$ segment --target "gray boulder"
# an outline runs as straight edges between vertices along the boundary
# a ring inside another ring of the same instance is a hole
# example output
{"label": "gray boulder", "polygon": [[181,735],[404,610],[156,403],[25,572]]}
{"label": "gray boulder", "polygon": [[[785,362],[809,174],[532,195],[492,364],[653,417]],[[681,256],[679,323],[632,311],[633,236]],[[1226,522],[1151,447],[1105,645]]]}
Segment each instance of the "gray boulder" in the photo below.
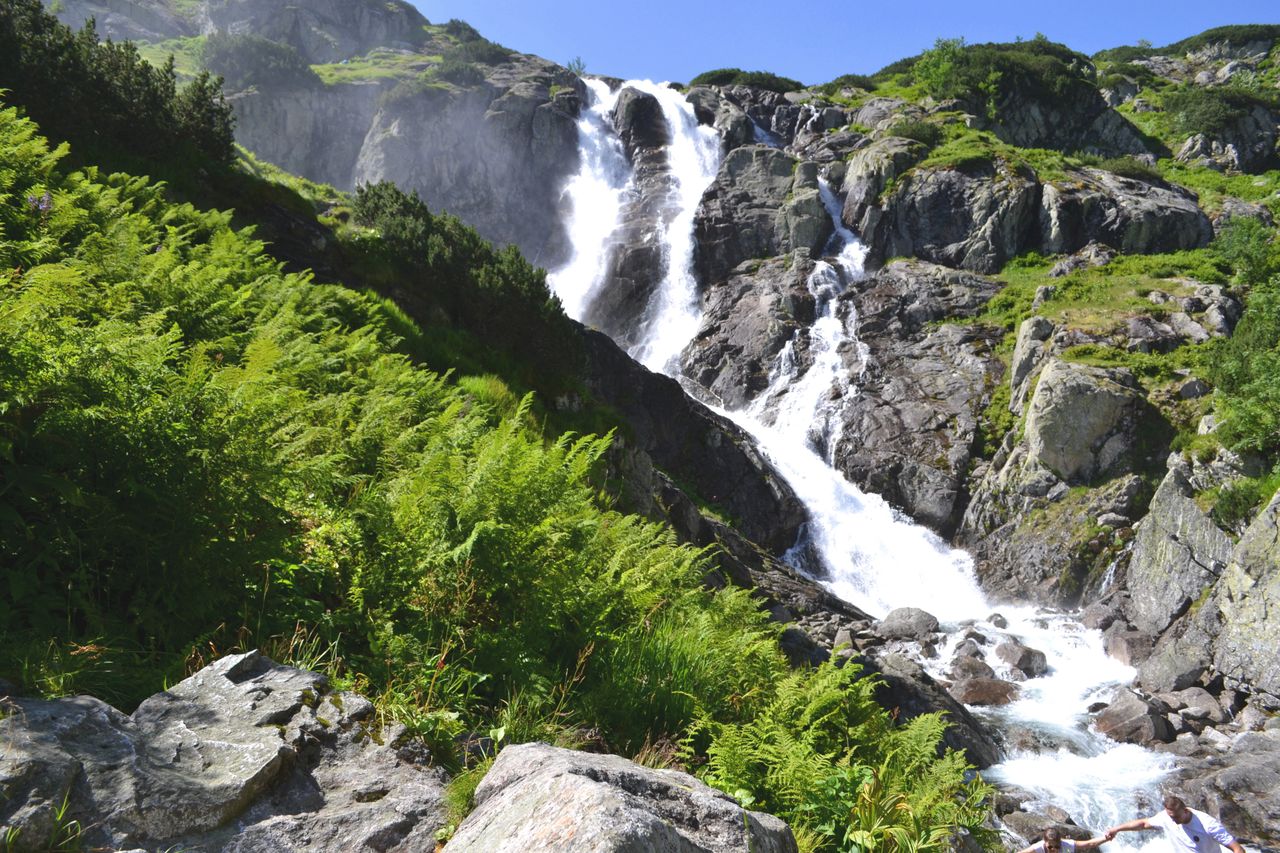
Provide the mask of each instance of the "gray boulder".
{"label": "gray boulder", "polygon": [[1128,587],[1131,597],[1128,607],[1129,619],[1138,630],[1159,635],[1195,602],[1203,601],[1233,555],[1231,539],[1214,524],[1195,502],[1193,489],[1188,481],[1188,468],[1178,456],[1172,456],[1169,470],[1153,498],[1147,516],[1138,524],[1128,571]]}
{"label": "gray boulder", "polygon": [[1040,251],[1050,254],[1075,252],[1095,240],[1124,253],[1155,253],[1197,248],[1207,244],[1213,235],[1211,223],[1198,206],[1196,197],[1185,189],[1158,185],[1116,175],[1105,170],[1088,168],[1069,172],[1064,179],[1046,182],[1043,187],[1039,210]]}
{"label": "gray boulder", "polygon": [[1053,359],[1044,367],[1029,406],[1026,427],[1028,459],[1045,467],[1066,482],[1084,482],[1117,469],[1131,449],[1141,394],[1138,384],[1127,370],[1094,368]]}
{"label": "gray boulder", "polygon": [[928,148],[917,141],[896,137],[885,137],[854,153],[849,159],[845,173],[843,187],[845,199],[841,218],[845,225],[859,234],[868,234],[875,231],[880,214],[881,195],[889,184],[921,160],[927,155]]}
{"label": "gray boulder", "polygon": [[1276,618],[1280,602],[1280,493],[1278,493],[1250,525],[1236,547],[1219,582],[1216,602],[1222,621],[1214,658],[1215,667],[1234,685],[1243,685],[1262,694],[1271,710],[1280,710],[1280,627]]}
{"label": "gray boulder", "polygon": [[83,844],[120,848],[257,851],[419,850],[430,847],[444,819],[442,772],[428,767],[429,754],[401,739],[404,728],[378,729],[371,702],[351,694],[330,694],[324,676],[278,665],[256,653],[226,657],[144,703],[129,717],[90,697],[54,700],[15,699],[16,712],[0,720],[0,742],[7,744],[0,768],[0,788],[10,795],[0,809],[2,823],[20,830],[17,851],[45,849],[55,828],[54,809],[67,799],[67,816],[84,827]]}
{"label": "gray boulder", "polygon": [[889,612],[875,627],[876,632],[887,639],[901,639],[922,640],[937,632],[939,628],[939,623],[936,617],[921,609],[910,607],[902,607]]}
{"label": "gray boulder", "polygon": [[589,754],[533,743],[504,748],[475,792],[475,807],[445,847],[446,853],[514,853],[528,851],[592,851],[596,853],[733,853],[747,849],[761,853],[792,853],[798,849],[790,828],[775,816],[744,810],[730,797],[681,772],[644,768],[618,756]]}
{"label": "gray boulder", "polygon": [[1008,638],[1000,643],[995,650],[997,656],[1007,664],[1020,672],[1027,677],[1037,677],[1046,673],[1048,669],[1046,656],[1043,652],[1030,648],[1013,638]]}
{"label": "gray boulder", "polygon": [[1033,316],[1023,321],[1019,326],[1012,358],[1009,378],[1011,393],[1010,410],[1015,414],[1021,415],[1032,380],[1053,348],[1054,323],[1043,317]]}
{"label": "gray boulder", "polygon": [[1109,704],[1095,718],[1094,726],[1100,733],[1120,742],[1148,745],[1158,742],[1171,742],[1175,734],[1164,714],[1166,708],[1154,706],[1130,689],[1118,687]]}

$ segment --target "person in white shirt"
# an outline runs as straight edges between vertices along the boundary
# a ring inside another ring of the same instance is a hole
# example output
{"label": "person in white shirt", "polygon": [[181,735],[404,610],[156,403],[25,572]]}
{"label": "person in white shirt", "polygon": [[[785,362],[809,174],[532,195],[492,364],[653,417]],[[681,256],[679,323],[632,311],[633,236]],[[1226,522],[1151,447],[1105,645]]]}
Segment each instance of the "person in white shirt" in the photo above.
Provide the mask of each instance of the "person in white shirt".
{"label": "person in white shirt", "polygon": [[1220,853],[1222,846],[1236,853],[1246,853],[1245,849],[1217,819],[1207,813],[1188,808],[1180,797],[1169,795],[1163,800],[1164,810],[1149,818],[1140,818],[1111,827],[1105,833],[1106,840],[1112,840],[1118,832],[1133,831],[1162,830],[1171,850],[1177,853]]}
{"label": "person in white shirt", "polygon": [[1082,851],[1096,849],[1105,843],[1108,839],[1101,837],[1080,841],[1062,838],[1061,832],[1056,827],[1043,830],[1042,839],[1034,844],[1017,852],[1020,853],[1075,853],[1075,851]]}

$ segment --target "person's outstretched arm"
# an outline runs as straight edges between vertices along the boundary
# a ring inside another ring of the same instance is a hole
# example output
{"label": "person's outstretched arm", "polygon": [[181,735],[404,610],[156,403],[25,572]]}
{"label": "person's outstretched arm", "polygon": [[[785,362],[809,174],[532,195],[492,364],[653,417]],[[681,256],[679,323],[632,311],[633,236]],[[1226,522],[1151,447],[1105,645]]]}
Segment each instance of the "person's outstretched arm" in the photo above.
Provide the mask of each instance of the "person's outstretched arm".
{"label": "person's outstretched arm", "polygon": [[1041,853],[1042,849],[1039,842],[1030,846],[1017,851],[1017,853]]}
{"label": "person's outstretched arm", "polygon": [[1105,835],[1085,840],[1077,840],[1075,843],[1075,848],[1077,851],[1082,850],[1091,850],[1099,848],[1109,840]]}
{"label": "person's outstretched arm", "polygon": [[1116,834],[1127,831],[1143,831],[1157,829],[1145,818],[1139,818],[1121,824],[1115,825],[1107,829],[1104,835],[1104,840],[1107,841],[1113,840]]}

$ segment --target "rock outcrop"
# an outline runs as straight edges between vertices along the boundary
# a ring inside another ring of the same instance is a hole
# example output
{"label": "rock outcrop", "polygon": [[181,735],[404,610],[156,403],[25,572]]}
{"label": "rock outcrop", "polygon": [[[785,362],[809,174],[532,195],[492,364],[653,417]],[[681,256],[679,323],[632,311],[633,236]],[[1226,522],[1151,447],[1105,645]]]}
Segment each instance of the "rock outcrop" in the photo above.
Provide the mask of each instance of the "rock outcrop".
{"label": "rock outcrop", "polygon": [[857,336],[865,350],[851,367],[859,391],[843,403],[841,439],[835,450],[835,465],[853,482],[884,497],[917,520],[946,536],[955,530],[965,507],[966,485],[981,413],[1003,370],[993,351],[1001,335],[993,328],[959,322],[936,325],[940,320],[959,320],[978,313],[999,288],[996,283],[975,275],[917,261],[895,261],[852,289],[844,298],[857,319]]}
{"label": "rock outcrop", "polygon": [[1280,116],[1263,106],[1255,105],[1219,131],[1211,135],[1202,133],[1190,136],[1176,154],[1176,159],[1182,162],[1223,171],[1257,173],[1275,165],[1277,142],[1280,138]]}
{"label": "rock outcrop", "polygon": [[701,328],[682,354],[683,373],[720,405],[732,410],[742,408],[767,388],[771,371],[780,352],[814,317],[814,300],[806,285],[813,263],[792,255],[758,261],[745,261],[732,271],[725,280],[709,287],[705,295]]}
{"label": "rock outcrop", "polygon": [[[433,210],[452,213],[477,229],[483,237],[499,244],[515,244],[533,264],[549,268],[567,258],[568,243],[558,213],[561,186],[577,165],[577,117],[585,95],[581,82],[565,69],[535,57],[513,54],[504,64],[485,67],[485,81],[477,86],[436,88],[425,87],[397,98],[395,89],[382,99],[366,130],[346,188],[391,179],[407,190],[416,190]],[[310,177],[309,164],[292,162],[290,153],[283,151],[283,167]],[[289,103],[277,103],[276,109],[295,110]]]}
{"label": "rock outcrop", "polygon": [[767,146],[754,145],[736,148],[724,158],[717,177],[705,192],[695,218],[696,265],[700,281],[709,284],[723,281],[743,260],[771,258],[799,249],[811,254],[819,253],[831,234],[831,222],[819,195],[817,168],[812,163],[800,163],[788,153]]}
{"label": "rock outcrop", "polygon": [[1039,250],[1047,254],[1072,253],[1095,241],[1127,253],[1169,252],[1206,245],[1214,234],[1206,214],[1198,208],[1196,197],[1186,190],[1119,176],[1101,169],[1082,169],[1069,172],[1063,179],[1045,182],[1041,196],[1039,219]]}
{"label": "rock outcrop", "polygon": [[1232,553],[1232,541],[1208,517],[1194,501],[1192,488],[1188,480],[1189,468],[1179,457],[1173,457],[1168,473],[1155,493],[1146,517],[1138,524],[1129,563],[1129,590],[1137,593],[1129,604],[1128,612],[1134,627],[1151,634],[1161,634],[1194,603],[1199,602],[1222,574]]}
{"label": "rock outcrop", "polygon": [[863,212],[863,225],[871,224],[861,235],[871,250],[869,258],[873,263],[897,256],[911,256],[957,268],[986,273],[998,271],[1006,261],[1031,247],[1036,208],[1039,202],[1039,185],[1033,172],[1013,168],[1002,161],[959,168],[915,168],[900,177],[893,190],[882,198],[879,214]]}
{"label": "rock outcrop", "polygon": [[254,652],[225,658],[143,703],[128,716],[89,696],[54,701],[12,698],[0,723],[0,787],[7,795],[0,807],[0,823],[17,831],[15,852],[50,849],[59,825],[54,813],[67,803],[63,821],[79,821],[82,845],[114,849],[272,851],[430,850],[444,821],[444,774],[428,765],[430,756],[399,727],[381,728],[369,701],[353,694],[332,693],[322,675],[278,665]]}
{"label": "rock outcrop", "polygon": [[733,853],[747,849],[764,853],[792,853],[798,849],[788,825],[772,815],[744,810],[731,798],[682,772],[645,768],[617,756],[588,754],[532,743],[504,748],[474,793],[475,807],[445,847],[446,853],[516,853],[520,851],[607,851],[611,853],[650,853],[658,850],[685,853]]}

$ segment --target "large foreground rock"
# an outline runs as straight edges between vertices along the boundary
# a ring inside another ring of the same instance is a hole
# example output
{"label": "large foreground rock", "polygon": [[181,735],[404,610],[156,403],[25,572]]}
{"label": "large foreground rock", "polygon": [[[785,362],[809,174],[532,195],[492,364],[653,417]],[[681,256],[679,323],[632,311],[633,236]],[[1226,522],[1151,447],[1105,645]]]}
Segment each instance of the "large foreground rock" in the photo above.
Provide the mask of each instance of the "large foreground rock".
{"label": "large foreground rock", "polygon": [[536,743],[505,748],[475,792],[475,809],[463,822],[445,849],[448,853],[525,853],[531,851],[586,853],[736,853],[747,850],[757,853],[791,853],[798,849],[790,828],[775,816],[743,810],[733,799],[683,772],[645,768],[617,756],[587,754]]}
{"label": "large foreground rock", "polygon": [[0,721],[0,789],[7,797],[0,805],[0,823],[20,831],[11,853],[49,849],[56,826],[55,810],[67,801],[66,820],[79,820],[86,848],[203,851],[413,851],[433,848],[435,832],[443,825],[443,774],[427,766],[429,755],[419,746],[400,744],[403,728],[379,728],[370,701],[355,695],[330,693],[322,675],[278,665],[256,652],[226,657],[164,692],[149,698],[130,716],[87,696],[57,700],[13,699],[11,713]]}

